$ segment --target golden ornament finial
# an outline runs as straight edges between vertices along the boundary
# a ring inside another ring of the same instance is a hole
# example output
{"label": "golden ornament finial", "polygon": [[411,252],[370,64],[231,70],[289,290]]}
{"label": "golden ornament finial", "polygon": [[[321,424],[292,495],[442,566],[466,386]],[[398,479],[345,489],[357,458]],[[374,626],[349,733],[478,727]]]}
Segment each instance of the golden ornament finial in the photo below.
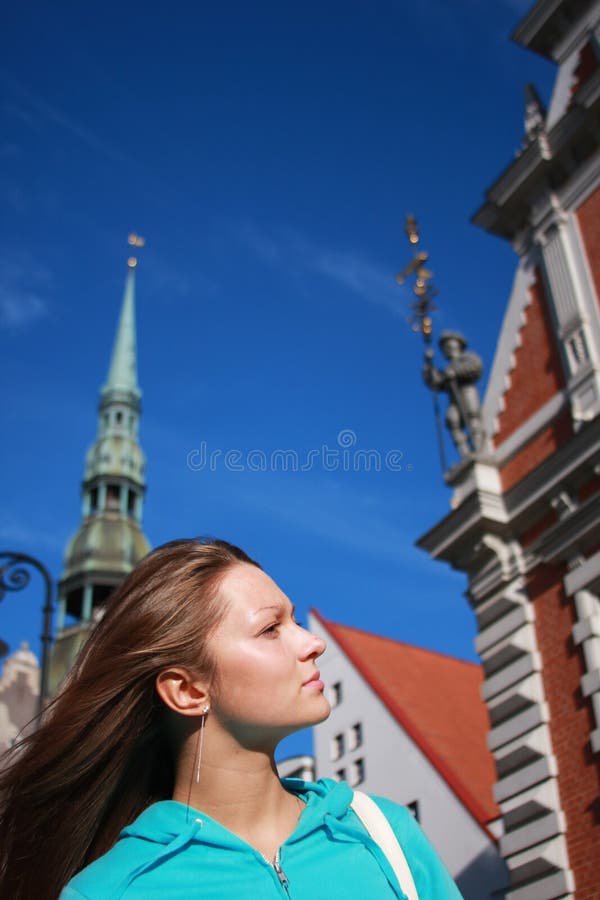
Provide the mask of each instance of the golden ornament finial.
{"label": "golden ornament finial", "polygon": [[[419,249],[403,271],[396,276],[397,283],[401,285],[411,276],[415,275],[415,282],[412,289],[417,301],[410,304],[413,312],[410,322],[413,331],[422,333],[426,343],[430,343],[432,334],[432,322],[430,313],[436,308],[433,303],[433,298],[437,292],[432,284],[433,272],[425,267],[428,257],[428,253]],[[417,221],[414,215],[408,214],[405,221],[405,232],[411,245],[416,248],[419,243],[420,238]]]}
{"label": "golden ornament finial", "polygon": [[[133,247],[140,248],[145,247],[145,239],[136,233],[132,231],[128,236],[127,240],[129,245]],[[127,259],[127,265],[130,269],[134,269],[137,265],[138,261],[136,257],[132,256]]]}
{"label": "golden ornament finial", "polygon": [[419,240],[418,228],[416,219],[412,214],[408,214],[406,219],[405,226],[405,232],[411,244],[417,244]]}

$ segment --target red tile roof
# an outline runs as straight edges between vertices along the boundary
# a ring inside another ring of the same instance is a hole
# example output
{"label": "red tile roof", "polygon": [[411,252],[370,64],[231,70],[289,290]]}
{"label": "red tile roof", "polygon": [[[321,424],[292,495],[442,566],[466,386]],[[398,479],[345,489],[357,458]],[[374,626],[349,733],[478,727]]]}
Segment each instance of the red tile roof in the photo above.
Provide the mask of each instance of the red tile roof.
{"label": "red tile roof", "polygon": [[485,742],[490,726],[487,710],[479,694],[484,674],[479,665],[349,627],[327,621],[315,610],[311,611],[406,732],[414,741],[482,827],[500,816],[500,812],[493,798],[492,789],[496,779],[493,758]]}

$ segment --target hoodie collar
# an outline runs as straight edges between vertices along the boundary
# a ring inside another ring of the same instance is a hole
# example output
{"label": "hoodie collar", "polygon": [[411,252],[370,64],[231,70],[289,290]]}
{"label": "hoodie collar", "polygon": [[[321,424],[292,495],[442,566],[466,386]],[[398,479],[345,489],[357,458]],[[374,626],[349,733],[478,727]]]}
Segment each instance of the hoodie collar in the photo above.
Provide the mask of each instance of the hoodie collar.
{"label": "hoodie collar", "polygon": [[[282,779],[283,786],[289,791],[298,795],[306,804],[295,830],[284,843],[292,844],[323,827],[338,839],[364,844],[377,859],[397,897],[406,899],[387,857],[379,845],[367,834],[354,815],[347,816],[354,793],[346,783],[339,783],[329,779],[322,779],[318,782],[308,782],[298,779]],[[144,811],[133,823],[122,831],[121,837],[135,836],[164,846],[159,854],[160,858],[181,852],[186,845],[198,842],[210,845],[234,849],[249,848],[245,842],[219,823],[202,812],[177,801],[168,800],[157,802]],[[146,864],[128,875],[127,885],[145,869]]]}
{"label": "hoodie collar", "polygon": [[[162,844],[168,844],[180,836],[186,835],[189,839],[212,843],[215,838],[217,843],[226,844],[237,843],[239,839],[216,821],[201,811],[174,800],[165,800],[153,804],[140,814],[138,818],[121,832],[122,837],[134,836]],[[289,792],[297,794],[306,804],[295,830],[287,841],[295,841],[323,825],[326,816],[339,820],[345,816],[352,800],[353,793],[347,784],[325,779],[318,782],[309,782],[293,778],[284,778],[281,783]]]}

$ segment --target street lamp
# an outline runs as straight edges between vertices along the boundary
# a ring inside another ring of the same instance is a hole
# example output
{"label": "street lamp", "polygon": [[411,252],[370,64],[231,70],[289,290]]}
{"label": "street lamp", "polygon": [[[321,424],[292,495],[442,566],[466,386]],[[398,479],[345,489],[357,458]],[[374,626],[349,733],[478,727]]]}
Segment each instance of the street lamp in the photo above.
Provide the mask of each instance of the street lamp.
{"label": "street lamp", "polygon": [[41,679],[38,706],[38,715],[43,712],[44,704],[48,691],[48,684],[53,606],[52,597],[52,579],[48,570],[39,560],[27,554],[16,552],[0,552],[0,601],[5,597],[7,592],[16,592],[25,589],[31,581],[31,573],[28,568],[36,569],[43,578],[45,585],[45,597],[42,612],[43,619]]}

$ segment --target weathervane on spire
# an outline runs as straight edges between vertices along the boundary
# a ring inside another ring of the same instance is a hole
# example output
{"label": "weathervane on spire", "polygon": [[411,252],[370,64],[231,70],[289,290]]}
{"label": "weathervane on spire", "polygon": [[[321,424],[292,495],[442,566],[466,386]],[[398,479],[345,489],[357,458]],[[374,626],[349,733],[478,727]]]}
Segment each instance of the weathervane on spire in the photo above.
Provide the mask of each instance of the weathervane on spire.
{"label": "weathervane on spire", "polygon": [[[432,327],[431,313],[437,309],[433,302],[433,298],[438,294],[437,290],[432,283],[433,273],[424,266],[428,259],[428,255],[426,251],[421,250],[416,252],[413,258],[403,271],[396,276],[397,284],[402,285],[410,276],[415,275],[415,283],[412,290],[417,300],[410,304],[413,314],[409,321],[413,331],[422,333],[426,344],[430,344]],[[417,222],[414,216],[410,214],[406,217],[405,232],[411,245],[416,249],[420,239]]]}
{"label": "weathervane on spire", "polygon": [[438,292],[432,283],[433,273],[425,265],[429,257],[428,253],[418,249],[420,239],[416,218],[408,214],[405,225],[405,233],[416,252],[412,260],[395,279],[400,286],[409,278],[414,275],[413,293],[416,299],[410,305],[413,312],[409,321],[413,331],[422,333],[425,346],[425,364],[423,368],[423,379],[433,393],[435,419],[442,469],[446,472],[447,466],[440,412],[437,394],[441,391],[447,393],[449,401],[444,421],[462,458],[483,451],[485,440],[482,422],[480,401],[476,383],[481,376],[483,368],[480,356],[467,350],[467,341],[460,333],[451,331],[443,331],[438,343],[449,364],[443,369],[436,368],[433,362],[435,353],[432,347],[432,312],[438,308],[432,303]]}
{"label": "weathervane on spire", "polygon": [[[128,236],[128,244],[132,247],[141,248],[145,246],[145,239],[136,233],[132,231]],[[129,268],[136,268],[138,260],[134,255],[128,258],[127,264]]]}

